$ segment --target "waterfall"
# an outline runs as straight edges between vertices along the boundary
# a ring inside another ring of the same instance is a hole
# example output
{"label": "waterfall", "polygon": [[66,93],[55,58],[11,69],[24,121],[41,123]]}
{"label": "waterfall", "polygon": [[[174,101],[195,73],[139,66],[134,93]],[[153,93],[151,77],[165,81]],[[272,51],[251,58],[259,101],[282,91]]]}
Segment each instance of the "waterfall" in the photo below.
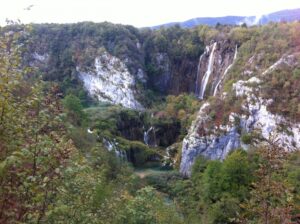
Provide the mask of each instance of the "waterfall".
{"label": "waterfall", "polygon": [[224,79],[226,75],[233,65],[237,57],[237,51],[238,53],[237,49],[237,45],[236,44],[234,57],[232,63],[228,66],[224,72],[223,76],[221,78],[217,84],[214,90],[213,96],[216,96],[219,86]]}
{"label": "waterfall", "polygon": [[112,141],[111,141],[107,139],[103,138],[103,142],[104,146],[109,152],[114,151],[115,155],[120,159],[123,161],[127,161],[127,156],[125,151],[121,149],[120,150],[117,146],[118,144],[115,139]]}
{"label": "waterfall", "polygon": [[152,125],[147,131],[144,131],[144,142],[148,147],[149,145],[149,141],[150,137],[149,139],[149,133],[154,129]]}
{"label": "waterfall", "polygon": [[147,146],[149,142],[149,137],[147,131],[144,131],[144,138],[143,136],[144,142]]}
{"label": "waterfall", "polygon": [[127,156],[125,151],[123,150],[116,150],[115,152],[117,157],[121,159],[122,160],[127,161]]}
{"label": "waterfall", "polygon": [[197,70],[196,87],[195,85],[195,95],[198,96],[199,92],[199,83],[200,69],[201,62],[203,57],[207,52],[206,50],[201,56],[200,56],[198,65]]}
{"label": "waterfall", "polygon": [[209,79],[212,72],[212,68],[214,60],[214,54],[217,44],[217,43],[216,41],[213,45],[213,46],[209,59],[207,70],[202,80],[201,85],[200,93],[199,98],[202,99],[203,99],[207,84]]}

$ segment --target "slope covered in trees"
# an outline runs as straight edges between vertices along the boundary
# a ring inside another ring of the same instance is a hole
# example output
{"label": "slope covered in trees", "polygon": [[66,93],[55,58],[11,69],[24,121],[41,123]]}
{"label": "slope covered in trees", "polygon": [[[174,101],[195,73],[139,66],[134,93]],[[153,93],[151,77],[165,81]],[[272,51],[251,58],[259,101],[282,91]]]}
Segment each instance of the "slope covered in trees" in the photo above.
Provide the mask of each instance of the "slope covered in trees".
{"label": "slope covered in trees", "polygon": [[[273,139],[264,139],[258,129],[248,133],[241,132],[241,139],[247,146],[247,151],[240,149],[230,152],[223,161],[211,160],[200,156],[195,159],[190,178],[183,177],[178,171],[181,160],[182,142],[205,100],[211,105],[206,112],[208,120],[205,124],[206,131],[227,123],[230,112],[240,113],[245,99],[236,97],[232,88],[234,83],[248,79],[251,75],[244,71],[250,71],[259,74],[264,72],[284,55],[296,54],[299,50],[299,23],[283,23],[251,28],[221,26],[214,28],[202,26],[187,31],[178,27],[153,31],[106,23],[102,24],[83,23],[67,25],[34,25],[28,28],[20,25],[1,28],[0,41],[0,222],[5,223],[183,223],[299,223],[300,159],[299,152],[288,152]],[[141,93],[140,100],[147,109],[140,111],[123,108],[119,105],[100,103],[88,95],[77,75],[76,66],[80,65],[88,71],[92,69],[95,57],[104,49],[124,62],[136,79],[136,87]],[[218,95],[201,101],[194,96],[198,61],[204,50],[204,44],[208,45],[212,41],[231,41],[238,46],[238,58],[222,84],[222,90],[227,92],[226,97]],[[299,67],[296,63],[294,67],[284,66],[269,70],[263,78],[260,94],[267,99],[275,99],[268,105],[268,110],[285,117],[289,122],[299,122]],[[154,172],[142,177],[136,176],[136,169],[154,167],[167,172]],[[143,69],[145,80],[138,78],[139,69]],[[253,63],[247,63],[254,54]],[[200,135],[209,134],[200,129]]]}

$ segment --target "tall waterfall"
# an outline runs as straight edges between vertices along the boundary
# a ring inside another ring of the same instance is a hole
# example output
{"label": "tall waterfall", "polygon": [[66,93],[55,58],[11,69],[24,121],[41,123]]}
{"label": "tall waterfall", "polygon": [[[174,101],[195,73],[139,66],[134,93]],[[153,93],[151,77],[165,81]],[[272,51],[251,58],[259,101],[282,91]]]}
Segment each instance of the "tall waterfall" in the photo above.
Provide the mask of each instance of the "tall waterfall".
{"label": "tall waterfall", "polygon": [[216,96],[219,86],[224,79],[226,75],[233,65],[237,57],[237,53],[238,53],[237,49],[237,45],[236,45],[234,57],[232,63],[228,66],[224,72],[223,76],[221,78],[215,87],[213,94],[213,96]]}
{"label": "tall waterfall", "polygon": [[201,85],[199,98],[202,99],[203,99],[207,84],[209,79],[212,72],[212,68],[214,60],[214,54],[217,44],[217,42],[216,41],[213,45],[211,53],[209,59],[207,70],[203,78],[202,79]]}
{"label": "tall waterfall", "polygon": [[195,95],[197,96],[199,93],[199,83],[200,69],[201,62],[203,58],[203,57],[206,53],[208,51],[206,51],[200,56],[198,65],[197,70],[197,76],[196,80]]}

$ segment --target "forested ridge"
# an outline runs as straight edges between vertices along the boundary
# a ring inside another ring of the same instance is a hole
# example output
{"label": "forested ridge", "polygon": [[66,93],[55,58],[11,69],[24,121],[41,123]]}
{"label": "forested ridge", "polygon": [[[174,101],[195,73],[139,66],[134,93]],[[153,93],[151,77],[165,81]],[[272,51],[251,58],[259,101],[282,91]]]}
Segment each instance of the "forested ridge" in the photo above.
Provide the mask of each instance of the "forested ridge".
{"label": "forested ridge", "polygon": [[[14,25],[1,28],[0,49],[0,223],[130,223],[135,224],[170,223],[256,223],[300,223],[300,153],[296,150],[290,150],[279,144],[276,134],[265,139],[259,130],[244,131],[238,130],[242,142],[247,146],[247,150],[240,148],[231,151],[224,160],[210,160],[203,156],[197,156],[189,178],[181,174],[179,170],[183,142],[200,108],[208,101],[210,106],[205,112],[209,118],[202,129],[197,130],[202,135],[209,135],[205,131],[227,124],[231,113],[243,113],[242,103],[246,100],[236,96],[232,87],[235,82],[250,78],[244,72],[246,63],[248,69],[260,73],[273,64],[284,54],[298,54],[300,47],[300,23],[278,23],[252,27],[219,25],[213,28],[202,26],[191,29],[183,29],[178,26],[156,30],[144,29],[106,23],[85,23],[62,25],[53,24],[31,25]],[[144,105],[143,110],[136,110],[98,101],[83,87],[82,82],[77,76],[79,65],[87,71],[93,70],[95,57],[105,51],[123,61],[135,78],[140,68],[145,74],[145,80],[136,78],[135,86],[139,101]],[[227,97],[207,96],[204,101],[195,96],[195,85],[198,60],[211,40],[220,41],[239,47],[239,56],[222,87]],[[260,92],[266,99],[274,99],[267,107],[269,111],[276,113],[295,123],[300,120],[300,71],[297,65],[271,71],[269,76],[263,76]],[[248,63],[249,55],[255,55],[253,64]],[[289,134],[289,128],[282,126],[284,132]],[[149,167],[152,172],[145,174]]]}

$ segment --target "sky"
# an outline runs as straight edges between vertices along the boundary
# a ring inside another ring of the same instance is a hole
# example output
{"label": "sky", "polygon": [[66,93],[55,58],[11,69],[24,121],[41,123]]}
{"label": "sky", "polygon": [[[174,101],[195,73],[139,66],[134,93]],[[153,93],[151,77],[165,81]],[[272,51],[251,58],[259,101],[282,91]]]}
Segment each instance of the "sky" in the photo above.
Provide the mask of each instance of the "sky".
{"label": "sky", "polygon": [[0,24],[5,25],[6,19],[15,20],[19,19],[24,23],[69,23],[87,21],[100,22],[107,21],[117,23],[133,25],[137,27],[142,27],[158,25],[170,22],[179,22],[198,17],[213,17],[230,15],[249,16],[258,16],[285,9],[300,8],[300,0],[204,0],[111,0],[0,0],[1,5],[0,10]]}

